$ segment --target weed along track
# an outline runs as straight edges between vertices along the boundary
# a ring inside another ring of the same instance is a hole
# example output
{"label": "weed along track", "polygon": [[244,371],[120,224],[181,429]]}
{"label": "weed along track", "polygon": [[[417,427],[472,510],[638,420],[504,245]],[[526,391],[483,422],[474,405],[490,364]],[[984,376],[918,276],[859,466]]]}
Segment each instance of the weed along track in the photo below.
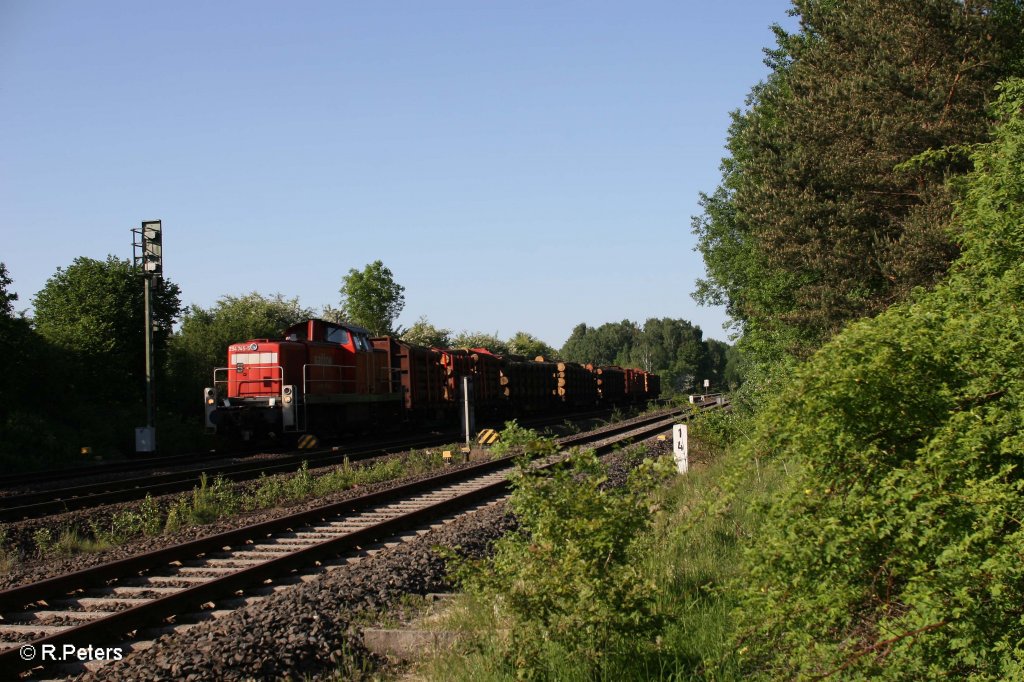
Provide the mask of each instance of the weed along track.
{"label": "weed along track", "polygon": [[[75,470],[70,477],[54,471],[50,476],[38,475],[35,480],[25,475],[11,476],[8,484],[13,487],[0,495],[0,522],[10,522],[43,517],[71,511],[144,499],[146,495],[157,496],[190,490],[204,479],[217,477],[236,482],[251,481],[265,475],[294,472],[304,461],[313,467],[337,464],[347,459],[353,461],[419,448],[437,447],[457,440],[459,434],[452,432],[358,443],[347,447],[284,453],[267,454],[257,457],[198,462],[195,457],[155,459],[137,463],[118,463],[109,467],[92,467]],[[559,423],[551,419],[534,419],[523,422],[524,426],[537,426]],[[579,419],[608,414],[607,409],[598,412],[575,415]],[[31,484],[35,484],[33,490],[24,489]],[[81,481],[82,477],[100,480]]]}
{"label": "weed along track", "polygon": [[[415,537],[443,518],[490,503],[506,494],[512,457],[503,457],[359,497],[9,589],[0,593],[0,669],[50,675],[80,671],[82,657],[95,659],[90,666],[99,666],[109,657],[81,651],[88,647],[118,647],[118,657],[149,646],[153,639],[172,630],[186,630],[199,621],[216,619],[260,599],[317,579],[317,575],[357,560],[375,547]],[[605,453],[624,443],[664,433],[680,416],[661,414],[562,440],[561,447],[584,445]],[[564,457],[561,453],[536,463],[547,467]]]}
{"label": "weed along track", "polygon": [[241,462],[190,468],[181,471],[165,472],[154,471],[144,475],[59,488],[14,494],[1,498],[0,521],[12,521],[45,516],[75,510],[140,499],[148,495],[155,496],[191,490],[205,478],[217,477],[238,482],[256,479],[263,475],[294,471],[303,461],[318,466],[334,464],[349,459],[355,460],[412,448],[436,446],[452,440],[435,437],[424,437],[337,451],[305,452],[280,456],[270,460]]}

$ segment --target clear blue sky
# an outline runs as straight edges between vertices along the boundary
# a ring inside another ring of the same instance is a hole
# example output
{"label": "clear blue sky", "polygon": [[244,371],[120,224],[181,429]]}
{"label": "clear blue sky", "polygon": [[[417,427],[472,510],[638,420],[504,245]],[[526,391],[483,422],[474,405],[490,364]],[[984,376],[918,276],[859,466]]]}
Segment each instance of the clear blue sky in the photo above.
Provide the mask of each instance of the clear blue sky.
{"label": "clear blue sky", "polygon": [[407,289],[403,325],[424,314],[439,327],[510,335],[525,329],[558,348],[577,324],[657,317],[689,318],[712,337],[725,339],[723,310],[698,307],[689,296],[704,270],[689,227],[701,192],[715,189],[730,111],[742,106],[750,87],[766,76],[762,48],[772,45],[771,23],[792,26],[787,0],[588,2],[141,2],[0,0],[0,250],[24,309],[54,271],[80,257],[131,256],[131,228],[152,217],[164,220],[166,275],[181,286],[184,303],[210,306],[224,294],[280,292],[309,306],[336,305],[342,274],[380,258]]}

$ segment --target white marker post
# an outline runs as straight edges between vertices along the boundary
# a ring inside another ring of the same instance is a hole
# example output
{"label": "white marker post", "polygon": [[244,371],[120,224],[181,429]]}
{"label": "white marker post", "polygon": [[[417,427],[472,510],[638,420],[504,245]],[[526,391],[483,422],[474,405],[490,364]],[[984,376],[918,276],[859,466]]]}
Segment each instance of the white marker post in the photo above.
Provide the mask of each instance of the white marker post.
{"label": "white marker post", "polygon": [[673,446],[674,458],[676,462],[679,474],[685,474],[688,470],[688,432],[687,425],[683,424],[678,424],[673,427]]}

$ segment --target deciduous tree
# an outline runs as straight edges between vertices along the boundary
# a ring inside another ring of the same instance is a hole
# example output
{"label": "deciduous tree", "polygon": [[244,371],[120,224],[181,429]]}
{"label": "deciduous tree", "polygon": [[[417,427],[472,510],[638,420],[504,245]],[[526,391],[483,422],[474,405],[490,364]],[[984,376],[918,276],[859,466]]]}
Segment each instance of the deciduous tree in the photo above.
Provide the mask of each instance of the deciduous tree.
{"label": "deciduous tree", "polygon": [[463,331],[450,340],[452,348],[485,348],[496,354],[505,355],[509,354],[510,350],[507,343],[503,341],[495,334],[488,334],[480,332],[471,332]]}
{"label": "deciduous tree", "polygon": [[592,363],[598,365],[608,365],[625,362],[640,331],[636,324],[628,320],[617,323],[606,323],[596,328],[581,324],[576,326],[561,350],[562,356],[568,360],[583,363]]}
{"label": "deciduous tree", "polygon": [[426,316],[420,316],[415,323],[401,334],[401,338],[408,343],[429,347],[449,347],[451,343],[452,331],[448,329],[436,327],[429,322]]}
{"label": "deciduous tree", "polygon": [[561,352],[563,357],[576,362],[603,365],[615,364],[643,369],[661,374],[663,389],[675,391],[693,391],[697,379],[710,379],[716,387],[724,386],[727,344],[713,340],[703,340],[703,331],[686,320],[667,318],[649,318],[642,327],[628,320],[617,323],[607,323],[595,328],[583,324],[576,326]]}
{"label": "deciduous tree", "polygon": [[794,373],[765,412],[745,454],[746,461],[772,462],[786,474],[772,496],[761,530],[744,557],[750,570],[734,581],[744,619],[732,644],[743,647],[745,672],[754,677],[873,679],[1020,679],[1024,671],[1020,642],[1024,640],[1023,495],[1024,371],[1019,357],[1024,330],[1024,174],[1024,80],[1014,79],[1003,86],[993,142],[977,146],[957,216],[962,253],[946,280],[930,291],[918,290],[909,300],[847,327]]}
{"label": "deciduous tree", "polygon": [[4,264],[0,262],[0,356],[5,359],[4,370],[0,372],[0,441],[7,440],[3,432],[9,412],[20,409],[36,410],[47,400],[44,396],[50,371],[46,359],[46,344],[32,329],[28,319],[14,315],[13,302],[17,300],[17,294],[8,292],[8,288],[13,282]]}
{"label": "deciduous tree", "polygon": [[949,230],[952,202],[944,179],[967,169],[963,153],[933,154],[926,163],[906,164],[926,150],[980,142],[986,138],[985,108],[996,80],[1020,66],[1022,5],[1019,1],[895,0],[851,0],[842,3],[794,0],[794,10],[801,22],[799,31],[790,35],[777,28],[778,48],[769,53],[770,77],[751,92],[748,110],[734,115],[720,189],[702,197],[704,213],[694,224],[709,275],[695,294],[705,303],[724,303],[749,337],[754,351],[769,354],[778,348],[805,355],[852,319],[877,313],[918,286],[935,284],[957,252]]}
{"label": "deciduous tree", "polygon": [[17,293],[9,292],[8,289],[13,282],[9,275],[5,264],[0,261],[0,317],[13,317],[14,313],[13,303],[18,299]]}
{"label": "deciduous tree", "polygon": [[543,357],[546,359],[554,359],[557,354],[553,348],[541,340],[528,333],[523,331],[519,331],[509,339],[507,344],[509,349],[512,354],[520,355],[530,359],[534,359],[538,357]]}
{"label": "deciduous tree", "polygon": [[395,335],[394,323],[404,307],[404,287],[395,282],[391,270],[384,266],[382,261],[378,260],[366,266],[363,270],[351,269],[343,278],[341,290],[341,312],[348,321],[367,328],[373,336]]}
{"label": "deciduous tree", "polygon": [[253,292],[240,296],[223,296],[214,306],[205,309],[195,304],[185,310],[180,328],[170,341],[169,375],[177,403],[187,410],[190,404],[198,407],[201,388],[211,385],[214,368],[225,366],[228,345],[254,338],[279,338],[285,328],[314,316],[312,310],[302,306],[297,298],[287,299],[280,293],[268,296]]}
{"label": "deciduous tree", "polygon": [[[104,261],[81,257],[66,268],[59,268],[33,300],[35,312],[34,324],[38,333],[55,348],[60,349],[75,370],[76,378],[86,384],[77,387],[96,395],[122,396],[142,393],[145,361],[143,284],[130,262],[111,255]],[[168,279],[155,281],[152,308],[154,353],[160,366],[172,329],[172,325],[180,312],[179,287]]]}

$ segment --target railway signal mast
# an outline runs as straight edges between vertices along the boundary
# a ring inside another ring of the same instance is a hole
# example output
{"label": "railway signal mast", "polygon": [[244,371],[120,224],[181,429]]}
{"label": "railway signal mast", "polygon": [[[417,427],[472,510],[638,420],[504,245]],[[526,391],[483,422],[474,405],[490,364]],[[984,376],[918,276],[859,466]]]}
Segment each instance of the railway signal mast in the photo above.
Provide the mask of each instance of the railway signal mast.
{"label": "railway signal mast", "polygon": [[133,230],[133,247],[134,265],[142,275],[144,283],[145,352],[146,402],[147,420],[146,427],[136,427],[136,452],[148,453],[156,451],[155,402],[154,369],[153,354],[153,329],[152,290],[155,282],[162,277],[162,221],[142,221],[141,227]]}

